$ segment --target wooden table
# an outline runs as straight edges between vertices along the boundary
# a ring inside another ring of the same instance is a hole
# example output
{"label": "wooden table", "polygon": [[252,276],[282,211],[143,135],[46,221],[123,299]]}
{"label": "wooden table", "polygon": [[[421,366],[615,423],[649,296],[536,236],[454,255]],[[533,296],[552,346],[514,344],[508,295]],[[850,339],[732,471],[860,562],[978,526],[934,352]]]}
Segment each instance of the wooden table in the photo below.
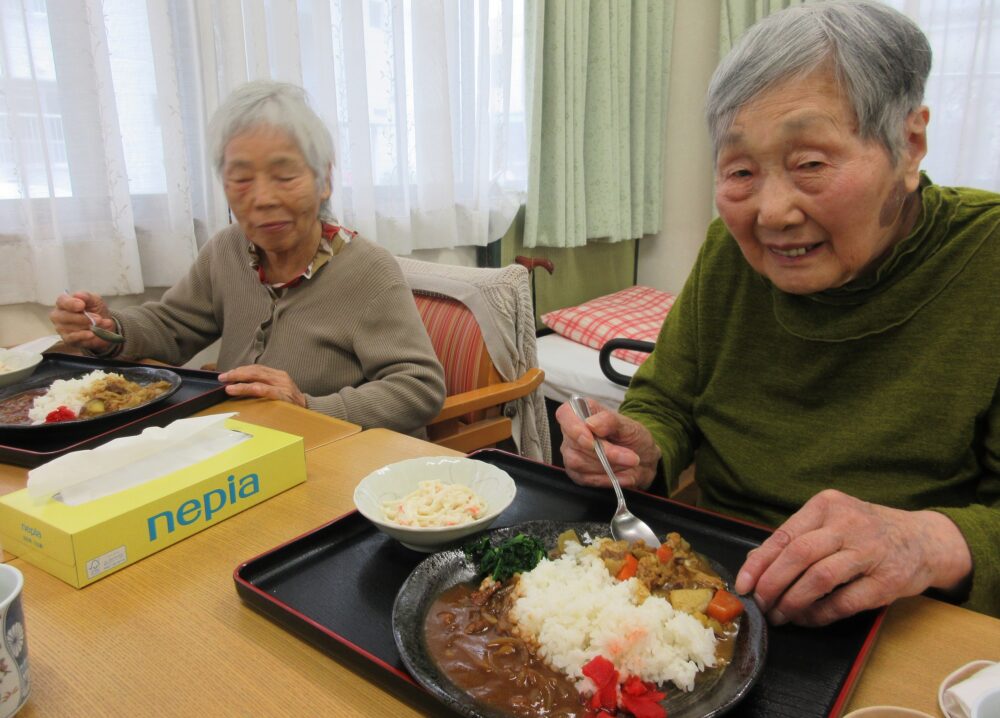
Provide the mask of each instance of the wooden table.
{"label": "wooden table", "polygon": [[[306,454],[308,481],[83,589],[77,590],[18,559],[11,562],[25,573],[24,605],[34,690],[21,716],[167,715],[250,716],[441,716],[441,707],[419,691],[361,661],[331,658],[244,605],[237,596],[231,573],[242,562],[351,510],[353,489],[359,479],[381,465],[410,457],[456,453],[386,430],[370,430],[309,448]],[[972,659],[1000,659],[1000,621],[922,597],[893,605],[849,707],[888,703],[910,706],[937,716],[936,691],[939,681],[956,667]]]}

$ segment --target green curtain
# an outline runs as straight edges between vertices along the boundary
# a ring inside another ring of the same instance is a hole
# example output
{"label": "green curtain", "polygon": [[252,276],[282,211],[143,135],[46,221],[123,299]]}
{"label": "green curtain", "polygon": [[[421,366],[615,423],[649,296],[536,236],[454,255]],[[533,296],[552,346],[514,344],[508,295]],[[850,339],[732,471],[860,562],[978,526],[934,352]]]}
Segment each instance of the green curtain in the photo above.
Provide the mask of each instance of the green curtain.
{"label": "green curtain", "polygon": [[793,6],[806,4],[809,0],[722,0],[720,27],[720,58],[725,56],[742,33],[757,21],[773,12]]}
{"label": "green curtain", "polygon": [[526,33],[529,107],[529,162],[524,247],[575,247],[585,245],[588,239],[603,239],[615,242],[657,232],[660,225],[662,166],[666,79],[668,72],[675,0],[539,0],[526,4]]}

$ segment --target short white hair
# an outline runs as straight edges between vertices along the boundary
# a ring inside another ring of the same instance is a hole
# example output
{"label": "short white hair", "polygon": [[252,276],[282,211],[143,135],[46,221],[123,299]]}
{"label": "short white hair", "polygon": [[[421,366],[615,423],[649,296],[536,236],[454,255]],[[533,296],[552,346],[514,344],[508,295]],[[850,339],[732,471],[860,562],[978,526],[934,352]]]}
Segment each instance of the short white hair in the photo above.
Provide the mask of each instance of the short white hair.
{"label": "short white hair", "polygon": [[[334,159],[334,147],[331,133],[309,104],[305,91],[296,85],[269,80],[255,80],[237,87],[220,105],[210,121],[208,132],[211,156],[216,173],[221,177],[225,158],[225,148],[234,137],[253,128],[264,126],[282,129],[295,142],[316,178],[318,192],[323,192],[330,180]],[[320,206],[320,217],[331,217],[328,197]]]}
{"label": "short white hair", "polygon": [[759,21],[742,36],[716,69],[709,87],[706,102],[706,116],[716,156],[722,140],[740,109],[758,95],[785,80],[809,74],[826,64],[831,66],[854,111],[861,138],[878,140],[889,152],[895,163],[901,159],[905,141],[904,130],[906,118],[921,105],[931,64],[931,50],[927,39],[916,24],[900,12],[873,0],[828,0],[782,10]]}

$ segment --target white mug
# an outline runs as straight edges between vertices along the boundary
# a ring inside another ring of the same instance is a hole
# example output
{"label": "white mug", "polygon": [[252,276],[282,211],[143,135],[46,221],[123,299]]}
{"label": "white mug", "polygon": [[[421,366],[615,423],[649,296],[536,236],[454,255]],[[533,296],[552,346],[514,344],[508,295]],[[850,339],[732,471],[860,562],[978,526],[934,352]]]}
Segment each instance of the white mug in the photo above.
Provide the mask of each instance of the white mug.
{"label": "white mug", "polygon": [[971,714],[971,718],[1000,718],[1000,689],[996,689],[991,692],[983,695],[979,699],[972,707]]}
{"label": "white mug", "polygon": [[22,602],[23,576],[18,569],[8,564],[0,563],[0,650],[0,718],[10,718],[26,703],[30,690],[30,678]]}
{"label": "white mug", "polygon": [[976,660],[961,666],[946,677],[940,685],[938,695],[939,707],[946,718],[1000,718],[1000,663],[989,660]]}

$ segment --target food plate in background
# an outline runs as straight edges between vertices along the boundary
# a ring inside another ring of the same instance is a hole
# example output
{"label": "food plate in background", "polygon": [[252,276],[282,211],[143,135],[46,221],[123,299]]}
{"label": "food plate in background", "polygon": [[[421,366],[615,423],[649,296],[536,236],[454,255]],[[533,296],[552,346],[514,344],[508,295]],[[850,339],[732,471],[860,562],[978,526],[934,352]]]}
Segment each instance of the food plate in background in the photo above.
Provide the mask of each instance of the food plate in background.
{"label": "food plate in background", "polygon": [[127,380],[143,386],[163,380],[169,384],[165,391],[137,405],[92,416],[50,423],[35,424],[10,421],[8,417],[4,416],[5,410],[13,411],[26,416],[34,397],[44,393],[55,380],[80,378],[94,370],[75,370],[33,378],[0,391],[0,430],[24,432],[49,432],[55,427],[65,427],[94,424],[111,417],[121,417],[163,401],[172,395],[181,386],[182,380],[178,374],[170,370],[158,367],[108,367],[107,373],[119,374]]}
{"label": "food plate in background", "polygon": [[0,388],[8,387],[26,380],[32,375],[44,357],[38,352],[13,349],[0,349]]}
{"label": "food plate in background", "polygon": [[[425,619],[432,603],[445,590],[457,584],[473,581],[478,574],[461,549],[452,549],[434,554],[421,562],[405,581],[397,594],[392,613],[393,635],[402,660],[410,674],[428,691],[458,713],[468,717],[509,718],[510,714],[479,702],[448,678],[430,655],[424,635]],[[671,718],[707,718],[720,715],[730,709],[748,693],[763,669],[767,648],[766,621],[753,601],[743,600],[745,609],[731,663],[721,672],[709,673],[696,683],[694,690],[686,693],[669,684],[666,698],[662,703]],[[610,535],[608,524],[532,521],[508,528],[498,529],[487,533],[495,542],[523,533],[539,538],[549,551],[555,546],[558,535],[572,528],[582,537],[585,532],[593,539]],[[729,571],[707,556],[713,569],[731,586]]]}

